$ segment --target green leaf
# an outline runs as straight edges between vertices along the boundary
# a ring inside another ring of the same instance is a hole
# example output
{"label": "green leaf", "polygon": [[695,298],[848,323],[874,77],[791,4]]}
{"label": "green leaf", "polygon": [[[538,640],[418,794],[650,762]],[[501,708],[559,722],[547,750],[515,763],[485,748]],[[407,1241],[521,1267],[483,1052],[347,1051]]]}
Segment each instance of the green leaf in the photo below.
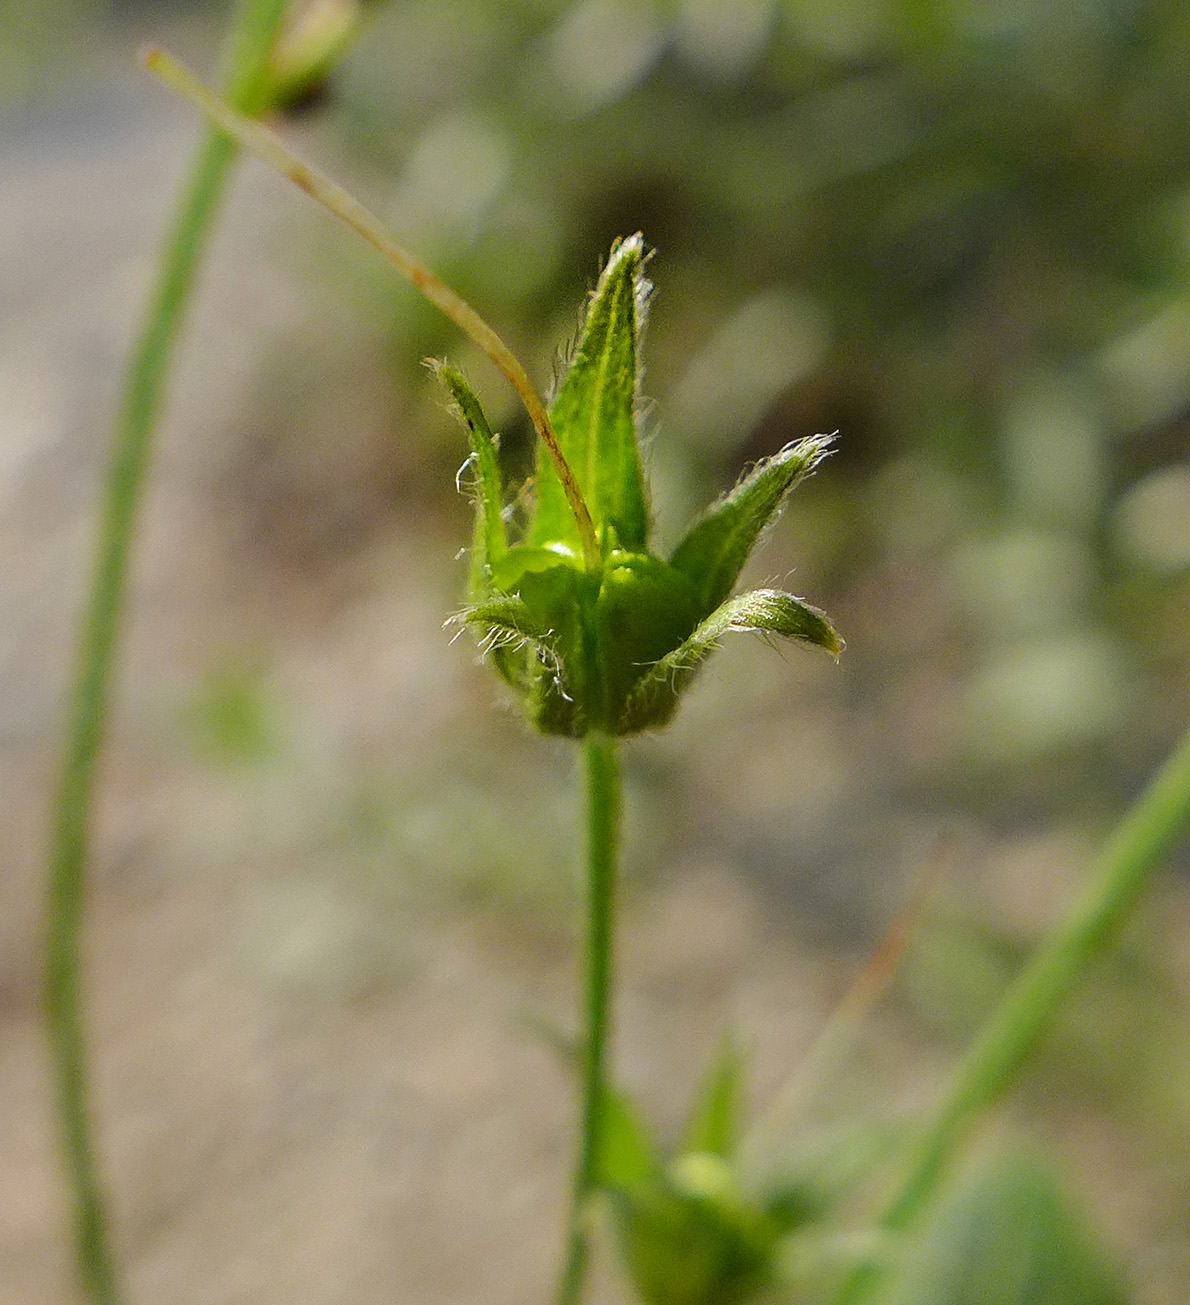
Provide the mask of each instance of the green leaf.
{"label": "green leaf", "polygon": [[[742,1203],[713,1176],[708,1184],[693,1174],[693,1190],[668,1180],[644,1186],[628,1196],[617,1194],[612,1206],[622,1254],[639,1296],[648,1305],[741,1305],[760,1296],[774,1277],[775,1230],[762,1212]],[[700,1169],[728,1168],[717,1158],[703,1152],[684,1157]]]}
{"label": "green leaf", "polygon": [[602,1098],[599,1132],[599,1147],[595,1169],[595,1186],[615,1192],[632,1193],[645,1186],[660,1181],[660,1167],[646,1126],[628,1098],[612,1089],[605,1087]]}
{"label": "green leaf", "polygon": [[879,1299],[880,1305],[1124,1305],[1127,1299],[1114,1273],[1105,1264],[1092,1234],[1072,1211],[1049,1170],[1029,1155],[998,1155],[965,1180],[942,1201],[910,1253],[904,1269]]}
{"label": "green leaf", "polygon": [[[636,424],[639,335],[649,287],[641,273],[644,255],[642,238],[637,234],[616,246],[591,298],[577,348],[550,408],[550,420],[565,458],[574,474],[600,535],[610,526],[619,547],[635,551],[645,549],[648,530],[648,512],[637,443]],[[554,540],[578,543],[577,528],[557,475],[543,447],[538,447],[536,476],[536,509],[529,542],[544,543]]]}
{"label": "green leaf", "polygon": [[750,592],[724,602],[694,630],[692,635],[676,649],[652,665],[638,680],[628,698],[622,730],[626,731],[665,723],[672,713],[678,697],[694,674],[718,646],[719,639],[728,631],[758,632],[792,638],[821,647],[837,657],[844,644],[823,613],[789,594],[777,590],[763,589]]}
{"label": "green leaf", "polygon": [[[646,1127],[628,1099],[605,1088],[596,1181],[608,1198],[625,1264],[641,1299],[648,1305],[738,1305],[755,1298],[773,1276],[778,1227],[762,1209],[744,1198],[728,1161],[708,1148],[683,1152],[663,1167]],[[701,1133],[699,1141],[723,1140],[725,1119],[735,1111],[723,1108],[727,1098],[735,1097],[740,1061],[734,1049],[725,1049],[715,1062],[702,1095],[716,1100],[711,1127]]]}
{"label": "green leaf", "polygon": [[443,362],[435,365],[436,374],[450,392],[457,412],[467,430],[476,477],[473,495],[476,515],[472,549],[469,594],[476,600],[488,594],[492,587],[489,570],[499,563],[508,549],[502,513],[502,487],[496,452],[496,442],[479,400],[461,373]]}
{"label": "green leaf", "polygon": [[787,494],[826,457],[832,436],[815,436],[791,444],[747,473],[730,492],[717,501],[691,528],[670,559],[673,566],[687,575],[694,587],[700,616],[706,616],[729,596],[762,530],[775,518]]}
{"label": "green leaf", "polygon": [[682,1152],[706,1152],[728,1160],[733,1154],[738,1138],[740,1116],[743,1057],[733,1038],[727,1036],[723,1040],[713,1061],[696,1094],[694,1107],[681,1147]]}

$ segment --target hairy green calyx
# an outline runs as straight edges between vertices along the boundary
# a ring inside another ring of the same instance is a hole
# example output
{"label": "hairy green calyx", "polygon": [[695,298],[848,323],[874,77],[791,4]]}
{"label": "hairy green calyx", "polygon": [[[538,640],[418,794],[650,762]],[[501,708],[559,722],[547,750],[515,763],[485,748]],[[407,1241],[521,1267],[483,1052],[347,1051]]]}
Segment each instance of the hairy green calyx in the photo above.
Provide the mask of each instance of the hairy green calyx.
{"label": "hairy green calyx", "polygon": [[581,738],[592,730],[621,736],[659,726],[671,718],[681,692],[727,630],[754,631],[797,639],[838,655],[843,643],[823,614],[788,593],[763,589],[731,599],[731,591],[755,543],[793,488],[825,456],[830,437],[815,436],[790,445],[758,465],[696,521],[668,561],[650,552],[648,498],[641,467],[637,426],[640,336],[650,286],[643,276],[644,248],[639,234],[617,244],[588,304],[579,342],[549,410],[550,425],[589,511],[599,545],[598,565],[590,566],[573,508],[551,458],[539,452],[532,509],[520,539],[509,541],[494,436],[476,396],[459,372],[445,365],[438,369],[467,428],[474,467],[475,522],[467,606],[457,618],[477,630],[486,657],[519,698],[531,722],[543,732]]}

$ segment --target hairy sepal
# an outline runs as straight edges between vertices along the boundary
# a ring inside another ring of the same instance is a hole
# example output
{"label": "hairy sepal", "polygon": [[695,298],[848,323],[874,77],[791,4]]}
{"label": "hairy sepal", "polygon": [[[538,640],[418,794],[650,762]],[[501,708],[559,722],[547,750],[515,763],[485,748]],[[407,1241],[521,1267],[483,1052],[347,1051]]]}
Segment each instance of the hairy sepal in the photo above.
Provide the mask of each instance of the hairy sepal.
{"label": "hairy sepal", "polygon": [[626,705],[642,672],[682,643],[698,623],[687,578],[666,563],[650,555],[616,551],[611,554],[599,588],[595,645],[601,676],[603,727],[613,733],[622,732],[626,717]]}
{"label": "hairy sepal", "polygon": [[[645,549],[648,531],[648,509],[639,456],[636,426],[640,333],[649,287],[641,272],[644,259],[642,239],[638,234],[617,244],[589,302],[577,347],[550,408],[550,423],[590,511],[598,534],[612,533],[619,547],[635,551]],[[544,450],[539,447],[536,474],[537,502],[529,542],[560,540],[578,545],[577,530],[558,477]]]}
{"label": "hairy sepal", "polygon": [[695,523],[671,556],[671,564],[689,578],[695,591],[700,619],[713,612],[730,594],[762,531],[775,519],[787,495],[826,456],[832,437],[820,435],[794,442],[744,475],[734,488],[716,502]]}
{"label": "hairy sepal", "polygon": [[666,723],[672,715],[679,697],[695,673],[719,645],[720,638],[730,631],[753,632],[790,638],[819,647],[838,657],[844,643],[822,612],[788,593],[764,588],[725,601],[697,627],[688,639],[654,664],[640,677],[628,698],[622,732],[651,728]]}
{"label": "hairy sepal", "polygon": [[517,545],[510,547],[489,574],[496,591],[488,598],[471,604],[455,619],[479,631],[481,649],[506,681],[513,687],[531,724],[543,733],[582,738],[597,712],[596,673],[589,633],[598,596],[598,577],[587,576],[578,560],[564,549]]}
{"label": "hairy sepal", "polygon": [[481,651],[485,654],[495,648],[531,646],[536,649],[550,654],[556,642],[555,633],[525,601],[516,595],[495,595],[469,605],[450,619],[451,623],[467,625],[474,629],[479,637]]}
{"label": "hairy sepal", "polygon": [[501,563],[508,548],[502,510],[502,484],[497,460],[496,441],[479,400],[461,373],[445,363],[435,363],[434,370],[451,395],[454,408],[467,432],[475,474],[471,490],[475,511],[469,589],[471,601],[478,601],[492,592],[491,569]]}

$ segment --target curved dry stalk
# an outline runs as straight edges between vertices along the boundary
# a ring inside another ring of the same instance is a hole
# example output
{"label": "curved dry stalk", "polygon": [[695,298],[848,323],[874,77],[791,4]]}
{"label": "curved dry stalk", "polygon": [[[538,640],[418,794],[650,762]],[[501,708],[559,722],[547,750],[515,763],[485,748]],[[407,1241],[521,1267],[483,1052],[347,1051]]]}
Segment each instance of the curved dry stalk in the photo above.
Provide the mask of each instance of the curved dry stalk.
{"label": "curved dry stalk", "polygon": [[146,70],[195,106],[221,130],[312,197],[364,239],[490,358],[517,392],[555,468],[578,527],[587,568],[598,571],[602,557],[590,513],[574,475],[563,454],[543,404],[520,361],[475,309],[420,261],[391,239],[376,216],[323,172],[299,159],[275,134],[231,107],[164,50],[153,46],[142,53],[141,61]]}

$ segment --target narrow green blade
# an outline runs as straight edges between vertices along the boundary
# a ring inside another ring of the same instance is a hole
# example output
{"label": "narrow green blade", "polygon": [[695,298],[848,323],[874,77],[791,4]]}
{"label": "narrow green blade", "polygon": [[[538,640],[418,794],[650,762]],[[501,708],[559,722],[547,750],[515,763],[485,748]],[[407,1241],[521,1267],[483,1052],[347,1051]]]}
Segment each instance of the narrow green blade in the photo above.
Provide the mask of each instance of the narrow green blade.
{"label": "narrow green blade", "polygon": [[491,591],[490,571],[501,559],[508,548],[502,513],[502,490],[494,437],[479,400],[461,373],[444,363],[435,365],[436,373],[451,394],[456,410],[467,430],[476,477],[473,493],[476,514],[471,559],[469,594],[474,602]]}
{"label": "narrow green blade", "polygon": [[825,458],[832,436],[816,436],[790,444],[776,455],[758,464],[728,493],[711,506],[693,526],[673,554],[670,564],[688,576],[694,586],[699,616],[706,616],[729,596],[762,530],[774,519],[787,494]]}
{"label": "narrow green blade", "polygon": [[[639,337],[649,285],[642,275],[643,242],[637,234],[616,246],[588,305],[578,347],[550,409],[550,418],[557,440],[586,500],[598,534],[610,525],[620,547],[636,552],[645,549],[648,530],[648,512],[637,443],[636,424]],[[577,528],[557,475],[543,448],[538,449],[536,476],[536,511],[529,537],[530,542],[566,541],[577,545]]]}
{"label": "narrow green blade", "polygon": [[880,1305],[1078,1305],[1124,1305],[1128,1298],[1113,1268],[1106,1262],[1094,1235],[1071,1206],[1046,1166],[1026,1154],[995,1155],[942,1198],[930,1221],[905,1258],[904,1269],[878,1298]]}
{"label": "narrow green blade", "polygon": [[823,613],[792,595],[777,590],[763,589],[749,592],[723,603],[697,627],[693,634],[675,650],[652,665],[633,687],[627,703],[625,729],[654,726],[664,723],[672,713],[681,692],[694,674],[718,646],[719,640],[728,630],[780,635],[820,647],[837,657],[842,650],[843,642]]}
{"label": "narrow green blade", "polygon": [[738,1137],[741,1108],[743,1058],[736,1041],[727,1035],[723,1040],[709,1069],[697,1092],[693,1110],[681,1147],[683,1152],[709,1152],[726,1160],[732,1158]]}

